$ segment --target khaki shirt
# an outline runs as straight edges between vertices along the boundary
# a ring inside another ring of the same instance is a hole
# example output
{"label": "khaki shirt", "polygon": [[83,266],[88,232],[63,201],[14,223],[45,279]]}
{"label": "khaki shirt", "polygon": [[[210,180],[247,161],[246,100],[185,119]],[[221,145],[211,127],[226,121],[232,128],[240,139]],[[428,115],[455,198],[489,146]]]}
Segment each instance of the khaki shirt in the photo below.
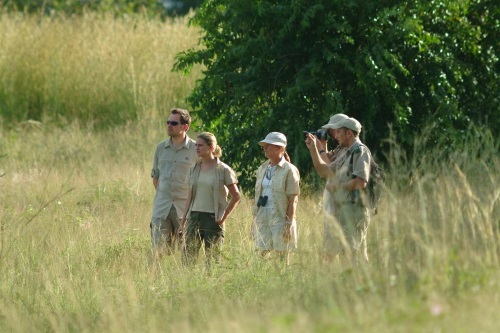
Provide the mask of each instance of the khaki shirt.
{"label": "khaki shirt", "polygon": [[[282,159],[277,165],[277,167],[273,175],[271,188],[274,200],[275,208],[280,217],[285,218],[288,205],[288,196],[296,195],[300,194],[299,181],[300,183],[300,175],[298,170],[294,165],[282,158]],[[269,159],[258,168],[256,175],[255,197],[255,201],[253,209],[253,215],[256,216],[258,208],[257,203],[259,197],[262,191],[262,182],[265,176],[266,169],[270,163]]]}
{"label": "khaki shirt", "polygon": [[[336,171],[336,179],[341,184],[350,180],[353,179],[353,176],[359,177],[367,181],[369,180],[371,158],[370,157],[370,153],[367,147],[363,145],[358,138],[347,150],[345,154],[339,162],[339,167]],[[347,191],[338,187],[334,194],[335,202],[342,203],[353,202],[357,191]],[[350,165],[351,154],[354,154],[352,168]]]}
{"label": "khaki shirt", "polygon": [[[327,156],[330,162],[327,166],[333,171],[334,175],[339,167],[341,167],[341,162],[344,162],[345,155],[348,151],[348,149],[339,145],[336,148],[328,152],[327,151]],[[327,180],[327,183],[325,183],[325,188],[323,192],[323,210],[325,214],[331,215],[335,215],[334,195],[328,190],[326,184],[332,180]]]}
{"label": "khaki shirt", "polygon": [[183,215],[188,194],[188,185],[186,182],[186,176],[190,167],[196,162],[197,158],[195,141],[186,136],[185,142],[179,149],[175,149],[172,144],[170,138],[158,144],[155,152],[151,176],[159,180],[154,200],[153,215],[153,219],[158,218],[165,219],[168,215],[173,204],[180,219]]}
{"label": "khaki shirt", "polygon": [[327,155],[330,162],[328,166],[334,173],[341,166],[341,162],[345,161],[343,159],[348,150],[348,149],[339,145],[333,150],[328,152]]}
{"label": "khaki shirt", "polygon": [[[227,197],[229,192],[226,186],[239,183],[235,173],[229,166],[222,162],[217,158],[216,172],[213,181],[214,212],[216,217],[216,222],[221,220],[228,205]],[[187,179],[191,192],[191,201],[189,205],[187,217],[189,218],[192,208],[195,196],[196,196],[196,185],[201,169],[201,161],[199,161],[189,169]]]}

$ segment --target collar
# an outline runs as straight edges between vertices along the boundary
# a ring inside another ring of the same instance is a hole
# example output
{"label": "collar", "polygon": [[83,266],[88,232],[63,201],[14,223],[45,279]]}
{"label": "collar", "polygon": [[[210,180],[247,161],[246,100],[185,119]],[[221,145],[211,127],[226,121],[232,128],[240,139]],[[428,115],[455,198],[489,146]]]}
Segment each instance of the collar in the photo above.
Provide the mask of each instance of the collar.
{"label": "collar", "polygon": [[[215,157],[216,161],[216,167],[217,169],[220,165],[221,167],[222,162],[219,157]],[[202,161],[201,160],[197,160],[195,164],[197,167],[201,166]]]}
{"label": "collar", "polygon": [[[187,148],[189,149],[192,143],[188,136],[186,135],[184,139],[184,140],[183,144],[179,147],[179,149],[183,148]],[[165,143],[165,148],[172,146],[173,146],[172,138],[170,136],[169,138]]]}
{"label": "collar", "polygon": [[[281,159],[279,162],[278,162],[276,166],[278,166],[282,168],[283,168],[283,167],[286,162],[285,158],[284,157],[283,155]],[[271,161],[269,159],[268,161],[267,166],[270,166]]]}
{"label": "collar", "polygon": [[359,138],[355,139],[354,143],[347,149],[349,154],[352,154],[355,150],[356,149],[362,144]]}

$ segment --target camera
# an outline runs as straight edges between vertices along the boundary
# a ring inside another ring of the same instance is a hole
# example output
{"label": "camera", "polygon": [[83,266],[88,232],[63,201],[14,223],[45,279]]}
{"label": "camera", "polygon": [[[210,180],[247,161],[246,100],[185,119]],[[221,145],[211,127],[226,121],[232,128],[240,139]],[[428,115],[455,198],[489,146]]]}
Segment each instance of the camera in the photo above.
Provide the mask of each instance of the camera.
{"label": "camera", "polygon": [[304,137],[305,139],[307,135],[307,133],[309,133],[315,136],[319,139],[322,140],[326,140],[329,138],[329,134],[328,130],[324,129],[320,129],[316,131],[303,131]]}
{"label": "camera", "polygon": [[268,198],[268,196],[259,196],[257,203],[257,207],[264,207],[266,205]]}

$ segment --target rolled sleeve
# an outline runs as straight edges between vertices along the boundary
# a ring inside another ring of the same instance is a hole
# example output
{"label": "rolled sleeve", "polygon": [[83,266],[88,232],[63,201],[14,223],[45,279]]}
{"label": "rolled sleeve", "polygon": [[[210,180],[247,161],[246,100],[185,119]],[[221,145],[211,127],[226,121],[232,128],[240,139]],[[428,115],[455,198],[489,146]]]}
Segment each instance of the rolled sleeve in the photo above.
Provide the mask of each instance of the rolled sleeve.
{"label": "rolled sleeve", "polygon": [[224,179],[224,183],[225,185],[238,184],[238,182],[236,174],[231,168],[226,168],[228,169],[225,169]]}
{"label": "rolled sleeve", "polygon": [[154,157],[153,164],[151,172],[151,177],[157,179],[159,178],[159,174],[160,174],[158,166],[158,154],[159,156],[158,147],[155,151]]}
{"label": "rolled sleeve", "polygon": [[157,179],[159,178],[159,170],[155,168],[154,167],[151,171],[151,177]]}
{"label": "rolled sleeve", "polygon": [[299,172],[297,168],[291,164],[290,163],[290,168],[288,172],[286,183],[286,192],[287,196],[297,195],[300,194],[300,185],[299,187],[300,180],[300,176]]}

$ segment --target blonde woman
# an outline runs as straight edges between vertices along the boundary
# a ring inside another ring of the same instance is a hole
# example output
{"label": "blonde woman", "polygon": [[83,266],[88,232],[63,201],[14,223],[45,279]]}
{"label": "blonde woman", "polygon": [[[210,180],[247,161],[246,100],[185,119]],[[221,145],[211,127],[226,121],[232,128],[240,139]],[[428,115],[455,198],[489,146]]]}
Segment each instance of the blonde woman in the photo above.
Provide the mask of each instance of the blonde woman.
{"label": "blonde woman", "polygon": [[[185,241],[183,260],[187,264],[194,262],[203,243],[207,262],[209,265],[214,252],[219,252],[223,242],[225,222],[240,200],[240,193],[237,185],[238,181],[234,171],[219,159],[222,154],[221,148],[217,144],[216,138],[212,133],[204,132],[196,137],[196,150],[199,160],[189,170],[187,180],[189,191],[184,215],[181,222],[181,229],[184,233]],[[232,198],[228,201],[228,192]]]}
{"label": "blonde woman", "polygon": [[277,251],[288,264],[290,250],[296,247],[297,229],[295,217],[298,200],[300,176],[297,168],[292,164],[286,151],[287,140],[284,134],[277,132],[271,132],[258,144],[263,147],[265,156],[268,160],[259,167],[256,174],[255,197],[255,203],[253,208],[254,222],[254,238],[257,250],[259,250],[262,256],[266,256],[273,250]]}

